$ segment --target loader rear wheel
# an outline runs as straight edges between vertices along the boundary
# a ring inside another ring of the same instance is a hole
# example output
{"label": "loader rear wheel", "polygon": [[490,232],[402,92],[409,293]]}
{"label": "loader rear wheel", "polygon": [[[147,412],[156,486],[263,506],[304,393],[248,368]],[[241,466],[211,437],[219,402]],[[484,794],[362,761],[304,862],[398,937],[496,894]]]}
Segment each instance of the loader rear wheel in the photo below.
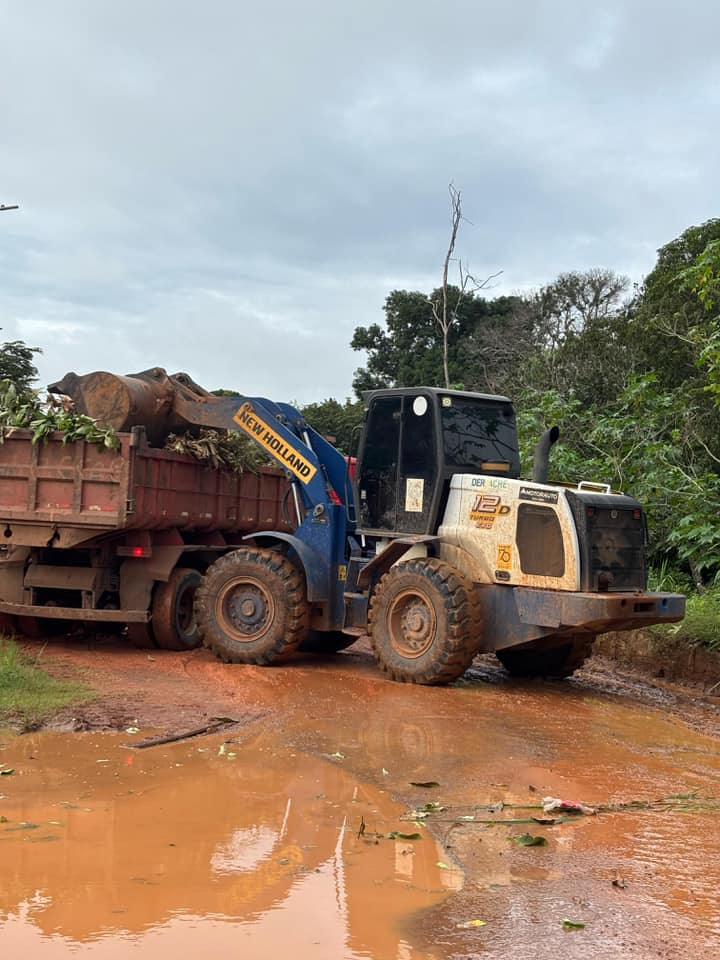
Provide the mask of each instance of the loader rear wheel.
{"label": "loader rear wheel", "polygon": [[300,647],[301,652],[323,655],[334,654],[350,646],[357,641],[358,636],[345,634],[340,631],[326,631],[310,630],[307,637],[302,643]]}
{"label": "loader rear wheel", "polygon": [[481,637],[481,621],[479,609],[472,587],[453,567],[435,558],[412,560],[393,566],[381,580],[370,606],[370,634],[372,646],[381,669],[396,681],[435,685],[449,683],[461,676],[469,666],[478,650]]}
{"label": "loader rear wheel", "polygon": [[195,613],[203,643],[221,659],[228,662],[268,665],[284,661],[298,649],[308,633],[309,613],[302,574],[283,554],[268,550],[249,548],[234,551],[220,558],[208,569],[196,593]]}
{"label": "loader rear wheel", "polygon": [[189,651],[202,644],[194,612],[195,593],[203,577],[195,569],[178,567],[173,570],[167,582],[156,584],[152,604],[152,629],[156,643],[161,649]]}
{"label": "loader rear wheel", "polygon": [[536,677],[550,679],[563,679],[568,677],[584,663],[591,656],[593,639],[569,637],[562,643],[547,649],[509,649],[496,651],[496,655],[505,669],[511,676],[522,677]]}

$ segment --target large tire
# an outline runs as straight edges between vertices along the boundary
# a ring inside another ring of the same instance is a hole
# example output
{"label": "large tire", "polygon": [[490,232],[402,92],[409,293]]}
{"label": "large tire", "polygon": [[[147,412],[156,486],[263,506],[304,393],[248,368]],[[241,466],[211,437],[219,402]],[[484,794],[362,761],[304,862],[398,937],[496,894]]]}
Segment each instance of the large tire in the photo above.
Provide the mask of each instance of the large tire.
{"label": "large tire", "polygon": [[225,662],[268,665],[284,661],[298,649],[308,634],[309,614],[303,578],[297,568],[283,555],[270,550],[248,548],[234,551],[221,557],[208,569],[195,596],[195,613],[203,643]]}
{"label": "large tire", "polygon": [[157,649],[158,644],[155,639],[153,628],[150,622],[136,622],[127,624],[127,637],[134,647],[140,649]]}
{"label": "large tire", "polygon": [[152,631],[158,647],[168,650],[190,651],[202,644],[194,610],[195,594],[202,580],[200,573],[194,569],[177,567],[173,570],[167,582],[157,584],[154,591],[152,606]]}
{"label": "large tire", "polygon": [[569,637],[564,642],[546,649],[524,649],[512,648],[496,651],[496,656],[509,674],[518,677],[536,677],[550,679],[564,679],[582,666],[592,653],[593,638],[579,637]]}
{"label": "large tire", "polygon": [[32,616],[17,616],[17,631],[28,639],[42,639],[59,636],[64,633],[70,628],[72,621]]}
{"label": "large tire", "polygon": [[300,647],[301,652],[323,655],[333,654],[347,648],[357,641],[358,636],[345,634],[340,631],[326,631],[310,630],[307,637],[302,643]]}
{"label": "large tire", "polygon": [[472,586],[452,567],[436,558],[412,560],[393,566],[381,580],[370,606],[370,634],[372,646],[381,669],[395,681],[434,685],[449,683],[461,676],[469,666],[478,650],[481,637],[481,616]]}

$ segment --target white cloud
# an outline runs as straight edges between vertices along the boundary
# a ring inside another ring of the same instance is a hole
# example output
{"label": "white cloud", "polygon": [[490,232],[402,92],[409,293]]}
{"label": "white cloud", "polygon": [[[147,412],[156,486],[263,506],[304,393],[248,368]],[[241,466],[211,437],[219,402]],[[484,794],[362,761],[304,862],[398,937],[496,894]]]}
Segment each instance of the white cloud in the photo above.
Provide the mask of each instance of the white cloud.
{"label": "white cloud", "polygon": [[716,40],[720,10],[708,0],[677,7],[641,0],[592,8],[560,0],[489,7],[466,0],[348,4],[318,0],[302,5],[276,0],[255,7],[222,0],[108,4],[79,0],[69,8],[44,0],[4,6],[6,43],[0,65],[0,202],[21,202],[20,212],[0,214],[0,323],[4,336],[22,336],[45,347],[39,363],[43,380],[55,379],[71,368],[135,370],[154,365],[186,370],[209,386],[230,386],[279,399],[310,400],[349,393],[352,371],[363,359],[348,347],[355,326],[381,320],[383,299],[393,287],[430,289],[438,280],[448,229],[447,181],[461,185],[468,219],[460,238],[461,253],[479,275],[503,270],[497,294],[549,281],[560,271],[604,264],[637,278],[653,264],[654,250],[692,224],[714,215],[720,134],[717,113]]}

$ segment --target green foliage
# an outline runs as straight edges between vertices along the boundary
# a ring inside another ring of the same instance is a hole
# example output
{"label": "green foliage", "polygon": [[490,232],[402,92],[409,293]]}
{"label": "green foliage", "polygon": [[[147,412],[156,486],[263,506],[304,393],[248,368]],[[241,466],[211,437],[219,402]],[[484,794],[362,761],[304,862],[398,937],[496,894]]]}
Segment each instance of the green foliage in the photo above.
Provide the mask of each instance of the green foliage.
{"label": "green foliage", "polygon": [[358,436],[364,417],[364,405],[362,401],[353,401],[348,398],[342,403],[332,398],[320,402],[306,405],[301,408],[301,412],[310,426],[346,455],[356,454]]}
{"label": "green foliage", "polygon": [[36,666],[31,658],[23,654],[11,638],[0,635],[0,720],[20,724],[25,727],[30,727],[55,713],[64,707],[91,699],[94,695],[93,691],[84,684],[54,679]]}
{"label": "green foliage", "polygon": [[683,640],[700,645],[715,651],[720,650],[720,586],[715,586],[702,593],[690,594],[687,599],[686,617],[678,624],[670,624],[653,627],[653,632]]}
{"label": "green foliage", "polygon": [[38,392],[20,389],[11,380],[2,380],[0,384],[0,443],[15,429],[23,428],[31,430],[33,443],[44,440],[56,431],[63,433],[63,443],[85,440],[102,448],[116,448],[119,442],[115,431],[99,427],[97,421],[74,411],[69,404],[51,396],[43,401]]}
{"label": "green foliage", "polygon": [[17,340],[0,343],[0,380],[8,380],[20,391],[29,389],[33,381],[37,379],[38,372],[33,362],[34,355],[43,352],[37,347],[28,347],[24,342]]}

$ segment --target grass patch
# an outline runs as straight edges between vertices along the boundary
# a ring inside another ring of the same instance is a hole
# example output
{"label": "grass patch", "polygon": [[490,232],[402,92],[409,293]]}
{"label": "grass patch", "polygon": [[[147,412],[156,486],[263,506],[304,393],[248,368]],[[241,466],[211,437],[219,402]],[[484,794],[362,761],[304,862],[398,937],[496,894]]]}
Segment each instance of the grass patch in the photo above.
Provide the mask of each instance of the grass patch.
{"label": "grass patch", "polygon": [[694,593],[688,594],[687,601],[686,616],[680,623],[660,625],[652,628],[654,632],[686,641],[691,644],[698,644],[714,651],[720,651],[720,587],[714,587],[701,594]]}
{"label": "grass patch", "polygon": [[81,683],[55,679],[38,667],[32,658],[22,653],[11,638],[0,635],[0,722],[19,724],[25,728],[32,728],[65,707],[92,699],[95,695],[91,688]]}

